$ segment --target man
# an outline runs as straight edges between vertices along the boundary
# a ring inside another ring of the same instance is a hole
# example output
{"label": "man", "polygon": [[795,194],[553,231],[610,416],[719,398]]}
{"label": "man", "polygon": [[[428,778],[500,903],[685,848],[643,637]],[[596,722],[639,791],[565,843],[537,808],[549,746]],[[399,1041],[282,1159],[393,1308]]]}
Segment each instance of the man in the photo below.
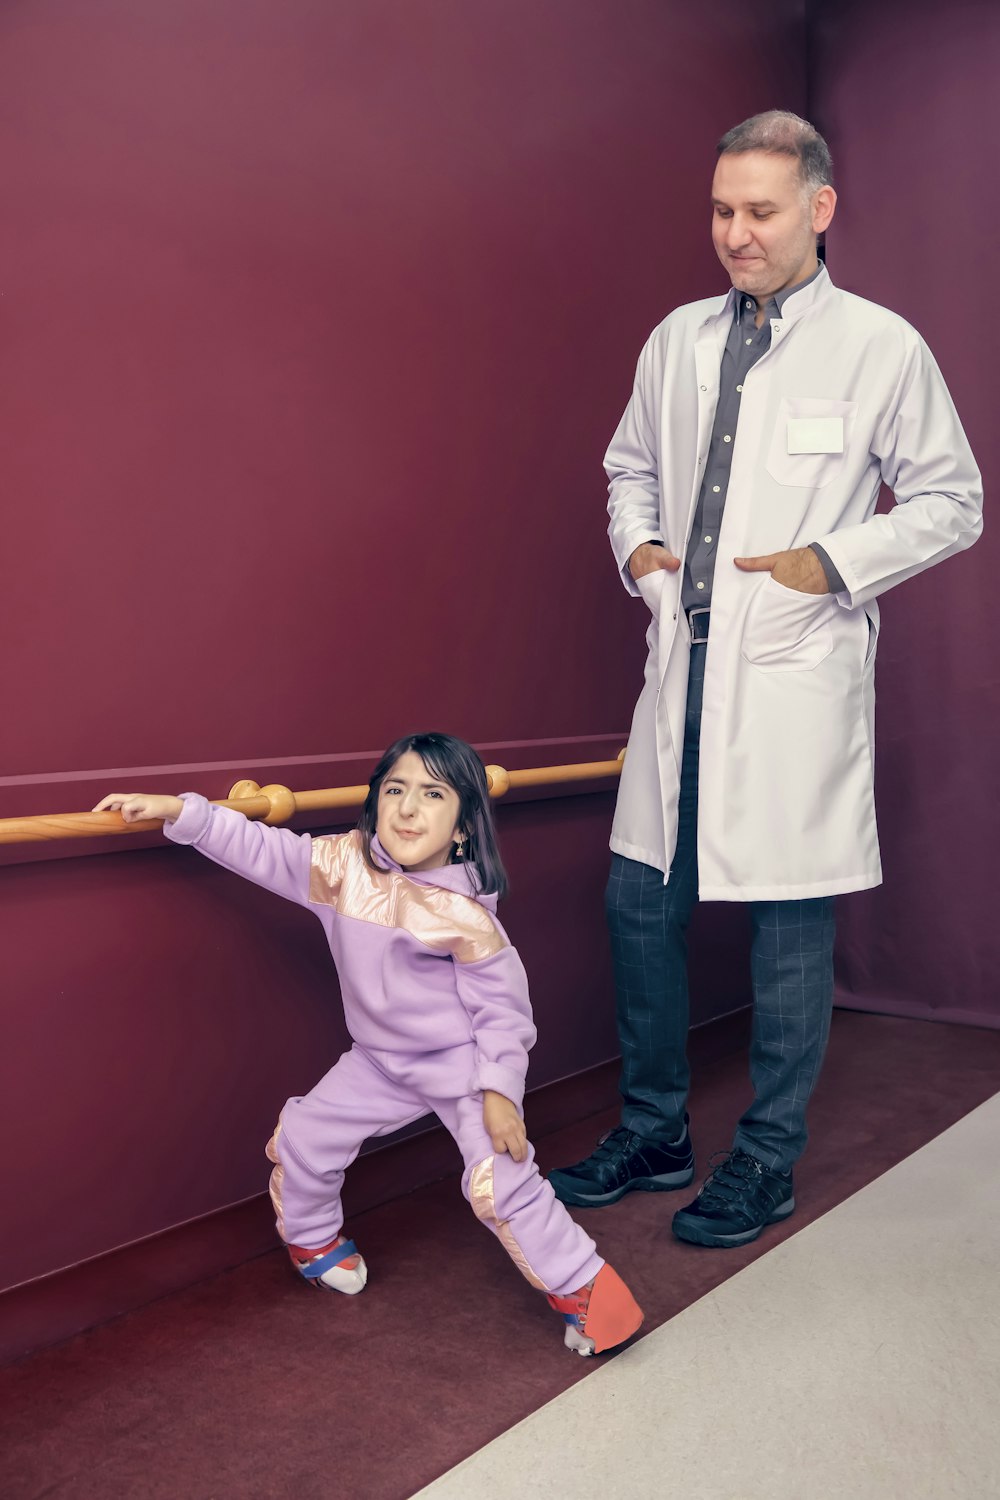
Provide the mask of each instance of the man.
{"label": "man", "polygon": [[[772,110],[733,129],[721,141],[712,192],[714,246],[733,284],[727,296],[679,307],[653,332],[640,356],[632,397],[608,452],[610,540],[628,592],[642,595],[652,613],[644,688],[636,706],[611,839],[613,859],[607,899],[622,1051],[622,1122],[583,1163],[550,1174],[556,1193],[568,1205],[612,1204],[628,1190],[680,1188],[693,1180],[694,1156],[688,1130],[686,927],[696,899],[744,901],[751,907],[754,1014],[750,1064],[754,1098],[737,1127],[732,1148],[672,1224],[679,1238],[705,1246],[743,1245],[794,1210],[792,1169],[806,1142],[805,1108],[821,1067],[833,1002],[834,895],[877,886],[881,877],[873,795],[874,663],[880,593],[974,542],[982,529],[980,476],[939,370],[919,335],[897,315],[835,288],[816,250],[837,206],[829,150],[812,126],[792,114]],[[895,493],[892,514],[873,514],[883,480]]]}

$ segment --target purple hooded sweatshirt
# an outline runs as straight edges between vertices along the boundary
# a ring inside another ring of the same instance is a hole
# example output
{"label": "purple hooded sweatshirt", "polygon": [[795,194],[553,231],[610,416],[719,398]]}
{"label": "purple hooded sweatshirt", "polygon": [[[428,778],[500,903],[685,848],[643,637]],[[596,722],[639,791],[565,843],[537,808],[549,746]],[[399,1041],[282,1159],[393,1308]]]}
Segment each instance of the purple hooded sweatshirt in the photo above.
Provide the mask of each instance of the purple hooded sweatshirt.
{"label": "purple hooded sweatshirt", "polygon": [[164,825],[164,833],[176,843],[191,845],[218,864],[313,911],[323,924],[338,973],[347,1026],[354,1043],[371,1052],[407,1057],[474,1043],[474,1065],[466,1083],[469,1094],[492,1089],[522,1107],[528,1052],[536,1037],[524,969],[496,916],[497,895],[480,891],[476,867],[461,863],[420,872],[404,872],[372,838],[372,856],[381,869],[372,869],[365,860],[359,831],[317,838],[247,820],[241,813],[211,805],[202,795],[187,793],[180,817]]}

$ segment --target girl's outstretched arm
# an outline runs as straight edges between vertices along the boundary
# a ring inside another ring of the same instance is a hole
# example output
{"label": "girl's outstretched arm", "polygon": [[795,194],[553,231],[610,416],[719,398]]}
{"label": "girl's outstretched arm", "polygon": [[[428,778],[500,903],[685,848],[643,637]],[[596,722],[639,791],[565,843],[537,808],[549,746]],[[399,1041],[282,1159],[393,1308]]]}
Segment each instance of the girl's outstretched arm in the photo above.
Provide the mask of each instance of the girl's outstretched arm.
{"label": "girl's outstretched arm", "polygon": [[92,811],[119,811],[125,823],[157,819],[165,821],[178,818],[183,810],[183,803],[180,797],[153,794],[127,793],[123,794],[110,794],[104,797]]}
{"label": "girl's outstretched arm", "polygon": [[248,820],[242,813],[215,806],[198,794],[186,793],[179,797],[138,794],[110,794],[94,810],[119,810],[127,823],[149,818],[164,818],[164,834],[176,843],[189,844],[216,863],[302,906],[309,903],[312,837]]}

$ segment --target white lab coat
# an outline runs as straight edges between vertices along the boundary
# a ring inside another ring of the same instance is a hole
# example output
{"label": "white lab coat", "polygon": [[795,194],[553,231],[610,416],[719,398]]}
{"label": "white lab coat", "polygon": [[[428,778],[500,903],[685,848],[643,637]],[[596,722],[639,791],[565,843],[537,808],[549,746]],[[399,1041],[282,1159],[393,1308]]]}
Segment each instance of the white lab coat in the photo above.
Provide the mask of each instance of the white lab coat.
{"label": "white lab coat", "polygon": [[[714,576],[706,665],[700,756],[698,844],[700,898],[711,900],[800,899],[873,887],[882,880],[874,805],[874,662],[879,593],[975,542],[982,528],[981,479],[943,378],[921,337],[901,317],[833,286],[826,271],[788,299],[773,326],[771,346],[745,378]],[[690,644],[680,597],[682,574],[658,570],[634,585],[626,565],[635,546],[656,539],[683,558],[689,540],[719,394],[720,366],[737,294],[678,307],[653,331],[640,356],[632,397],[607,453],[611,542],[627,590],[641,594],[652,611],[644,686],[634,714],[612,832],[611,849],[668,873],[675,843]],[[823,545],[846,584],[846,592],[818,597],[788,590],[765,573],[743,574],[731,561],[815,543]],[[883,479],[898,502],[890,514],[873,514]]]}

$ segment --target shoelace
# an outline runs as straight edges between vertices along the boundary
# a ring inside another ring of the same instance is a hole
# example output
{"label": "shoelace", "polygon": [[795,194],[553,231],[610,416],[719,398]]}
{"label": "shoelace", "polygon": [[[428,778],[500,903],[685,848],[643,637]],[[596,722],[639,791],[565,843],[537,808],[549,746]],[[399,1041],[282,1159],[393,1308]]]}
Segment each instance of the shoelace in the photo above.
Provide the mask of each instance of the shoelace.
{"label": "shoelace", "polygon": [[757,1186],[761,1180],[764,1170],[763,1165],[755,1158],[740,1150],[714,1154],[708,1164],[714,1168],[700,1195],[702,1201],[708,1208],[714,1205],[727,1206]]}
{"label": "shoelace", "polygon": [[615,1161],[627,1155],[634,1149],[633,1142],[638,1138],[624,1126],[617,1126],[599,1141],[590,1159],[594,1161]]}

